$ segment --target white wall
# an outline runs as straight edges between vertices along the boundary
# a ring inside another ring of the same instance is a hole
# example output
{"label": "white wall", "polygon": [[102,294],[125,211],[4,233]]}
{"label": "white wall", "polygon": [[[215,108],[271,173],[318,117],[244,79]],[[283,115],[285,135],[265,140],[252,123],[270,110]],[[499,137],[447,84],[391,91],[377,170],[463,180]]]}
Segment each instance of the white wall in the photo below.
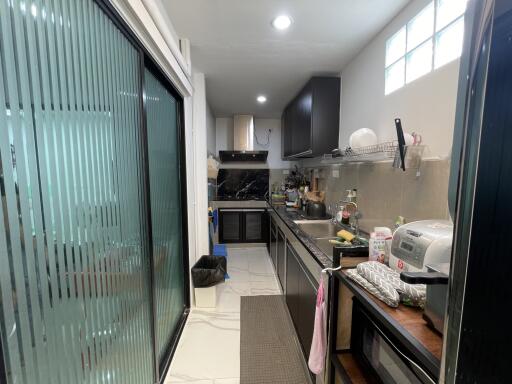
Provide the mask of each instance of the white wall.
{"label": "white wall", "polygon": [[216,120],[207,101],[206,104],[206,125],[207,147],[207,152],[216,155]]}
{"label": "white wall", "polygon": [[112,4],[126,23],[130,26],[131,29],[166,74],[171,80],[179,92],[185,97],[191,96],[193,91],[190,79],[190,72],[183,56],[179,51],[179,43],[173,26],[169,19],[163,20],[159,10],[161,5],[158,0],[110,0]]}
{"label": "white wall", "polygon": [[193,80],[194,91],[193,100],[193,145],[196,149],[194,153],[194,176],[197,183],[195,187],[195,197],[194,201],[195,207],[195,213],[196,249],[195,262],[202,255],[209,254],[208,231],[208,202],[207,179],[207,154],[205,150],[207,143],[207,123],[208,109],[206,100],[205,83],[205,77],[203,73],[193,73]]}
{"label": "white wall", "polygon": [[393,119],[400,116],[405,132],[419,132],[423,137],[423,143],[427,145],[425,157],[446,157],[451,150],[457,90],[459,59],[411,83],[389,95],[384,96],[385,41],[430,2],[430,0],[414,0],[379,33],[373,41],[360,52],[342,71],[341,123],[340,128],[340,148],[348,147],[348,140],[351,133],[364,126],[373,129],[377,134],[380,141],[397,138]]}
{"label": "white wall", "polygon": [[[278,169],[285,169],[289,168],[293,162],[285,161],[281,160],[281,119],[266,119],[254,118],[255,133],[261,145],[254,140],[254,150],[266,150],[269,152],[265,168]],[[216,154],[220,150],[233,150],[233,118],[216,118]],[[236,163],[222,164],[221,168],[262,168],[262,164],[242,163]],[[267,142],[268,129],[271,129],[269,144],[264,146]]]}
{"label": "white wall", "polygon": [[233,118],[216,118],[216,155],[218,155],[218,152],[222,150],[233,150]]}

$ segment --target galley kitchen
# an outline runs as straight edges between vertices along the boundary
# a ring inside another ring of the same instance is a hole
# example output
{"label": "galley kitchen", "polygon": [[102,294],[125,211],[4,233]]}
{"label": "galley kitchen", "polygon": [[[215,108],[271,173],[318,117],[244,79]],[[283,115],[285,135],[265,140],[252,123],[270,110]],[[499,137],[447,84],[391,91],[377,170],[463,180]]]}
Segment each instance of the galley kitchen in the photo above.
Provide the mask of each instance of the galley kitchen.
{"label": "galley kitchen", "polygon": [[510,239],[512,172],[512,2],[508,0],[128,0],[0,0],[0,7],[0,122],[0,382],[10,384],[186,384],[509,383],[511,338],[506,313],[510,295]]}

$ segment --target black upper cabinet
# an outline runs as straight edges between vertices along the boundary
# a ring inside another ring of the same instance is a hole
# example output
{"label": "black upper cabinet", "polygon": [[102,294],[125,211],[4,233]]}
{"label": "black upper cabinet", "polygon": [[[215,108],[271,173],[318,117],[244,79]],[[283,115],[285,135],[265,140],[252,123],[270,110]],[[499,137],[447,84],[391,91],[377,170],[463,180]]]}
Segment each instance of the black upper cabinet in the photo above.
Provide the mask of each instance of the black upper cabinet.
{"label": "black upper cabinet", "polygon": [[288,105],[285,109],[282,116],[282,158],[288,158],[315,157],[327,153],[338,147],[339,135],[340,107],[340,78],[334,77],[312,77],[299,93]]}
{"label": "black upper cabinet", "polygon": [[283,158],[286,158],[292,155],[292,134],[285,134],[285,127],[291,127],[291,108],[286,108],[282,114],[281,125],[281,153]]}

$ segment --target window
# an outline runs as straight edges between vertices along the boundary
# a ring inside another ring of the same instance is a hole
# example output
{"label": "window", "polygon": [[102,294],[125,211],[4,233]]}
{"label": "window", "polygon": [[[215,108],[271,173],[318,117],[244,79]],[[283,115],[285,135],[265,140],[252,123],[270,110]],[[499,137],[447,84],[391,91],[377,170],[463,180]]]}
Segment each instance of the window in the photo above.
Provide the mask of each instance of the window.
{"label": "window", "polygon": [[434,0],[398,31],[386,41],[385,72],[385,94],[387,95],[430,72],[456,59],[461,55],[464,30],[464,16],[467,0]]}

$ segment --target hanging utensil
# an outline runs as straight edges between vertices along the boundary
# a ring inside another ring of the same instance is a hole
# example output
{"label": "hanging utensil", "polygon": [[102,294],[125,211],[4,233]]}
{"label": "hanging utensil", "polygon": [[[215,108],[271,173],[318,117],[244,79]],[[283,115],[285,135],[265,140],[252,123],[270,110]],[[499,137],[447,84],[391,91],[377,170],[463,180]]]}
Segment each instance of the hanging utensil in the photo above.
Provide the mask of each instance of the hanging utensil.
{"label": "hanging utensil", "polygon": [[401,164],[401,168],[405,171],[405,140],[401,122],[401,118],[395,118],[395,124],[397,133],[398,143],[398,147],[400,155]]}

